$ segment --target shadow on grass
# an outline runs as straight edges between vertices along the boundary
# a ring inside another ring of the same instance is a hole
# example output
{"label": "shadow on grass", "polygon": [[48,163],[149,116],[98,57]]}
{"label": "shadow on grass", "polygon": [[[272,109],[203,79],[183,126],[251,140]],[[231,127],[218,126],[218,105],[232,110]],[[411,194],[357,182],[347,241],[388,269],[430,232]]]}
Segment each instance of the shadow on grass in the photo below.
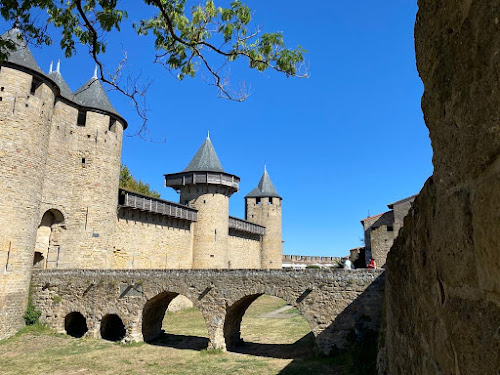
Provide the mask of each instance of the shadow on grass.
{"label": "shadow on grass", "polygon": [[156,339],[146,342],[151,345],[167,347],[178,349],[185,349],[201,351],[207,349],[209,341],[207,337],[194,336],[180,335],[164,333]]}
{"label": "shadow on grass", "polygon": [[[335,318],[331,325],[318,335],[316,342],[330,348],[330,356],[320,356],[304,361],[296,358],[278,374],[286,375],[310,373],[321,374],[377,375],[376,367],[378,332],[381,322],[385,280],[385,274],[382,274],[373,282]],[[334,345],[338,338],[342,338],[344,346],[341,350]]]}
{"label": "shadow on grass", "polygon": [[344,356],[338,356],[330,357],[318,356],[305,359],[294,359],[289,365],[279,372],[279,375],[302,375],[306,374],[325,375],[346,375],[344,364],[345,360]]}
{"label": "shadow on grass", "polygon": [[285,359],[293,359],[310,357],[314,350],[314,334],[311,332],[292,344],[268,344],[249,342],[241,342],[228,349],[228,351],[242,354],[246,354],[255,356],[276,358]]}

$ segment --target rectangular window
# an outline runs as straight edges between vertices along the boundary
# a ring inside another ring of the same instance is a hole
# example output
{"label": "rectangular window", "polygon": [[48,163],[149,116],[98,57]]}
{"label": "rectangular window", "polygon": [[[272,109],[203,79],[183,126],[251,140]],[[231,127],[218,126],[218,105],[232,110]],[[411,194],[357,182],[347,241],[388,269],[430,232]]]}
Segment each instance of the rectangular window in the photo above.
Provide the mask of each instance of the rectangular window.
{"label": "rectangular window", "polygon": [[35,95],[36,90],[41,86],[42,82],[41,80],[36,77],[33,77],[32,80],[31,88],[30,89],[30,93],[33,95]]}
{"label": "rectangular window", "polygon": [[387,229],[387,231],[392,232],[393,231],[393,227],[392,226],[388,226]]}
{"label": "rectangular window", "polygon": [[77,125],[80,126],[85,126],[86,124],[86,111],[80,110],[78,112]]}
{"label": "rectangular window", "polygon": [[261,198],[259,197],[260,198],[256,198],[256,204],[261,204]]}
{"label": "rectangular window", "polygon": [[116,132],[116,119],[114,119],[110,117],[109,126],[109,131],[114,132]]}

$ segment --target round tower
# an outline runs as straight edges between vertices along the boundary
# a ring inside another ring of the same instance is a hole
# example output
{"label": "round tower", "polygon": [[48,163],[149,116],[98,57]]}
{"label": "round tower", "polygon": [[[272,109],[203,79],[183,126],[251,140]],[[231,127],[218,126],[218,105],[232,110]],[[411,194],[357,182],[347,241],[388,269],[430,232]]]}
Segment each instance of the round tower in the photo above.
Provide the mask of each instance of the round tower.
{"label": "round tower", "polygon": [[[72,107],[71,127],[73,131],[71,143],[77,147],[68,149],[68,153],[73,169],[70,175],[73,180],[74,189],[69,202],[73,209],[75,225],[82,230],[79,240],[69,247],[73,252],[66,260],[66,266],[73,268],[111,268],[114,262],[112,248],[117,217],[119,179],[123,131],[127,125],[126,121],[121,117],[112,105],[97,76],[97,66],[93,76],[74,93],[73,100],[67,104]],[[58,116],[56,121],[63,120],[62,116]]]}
{"label": "round tower", "polygon": [[37,254],[41,268],[105,268],[111,264],[111,253],[117,203],[122,135],[126,123],[112,106],[94,72],[94,76],[73,94],[62,76],[58,60],[56,69],[52,71],[52,63],[48,76],[60,87],[60,94],[56,99],[52,121],[42,198],[41,215],[45,215],[51,212],[59,212],[58,226],[39,232],[40,236],[50,234],[51,242],[37,237]]}
{"label": "round tower", "polygon": [[17,29],[12,29],[0,37],[4,40],[9,39],[17,46],[10,54],[8,61],[1,63],[0,75],[0,264],[0,339],[7,337],[24,325],[23,317],[27,304],[37,227],[40,219],[39,213],[51,122],[55,98],[59,92],[57,85],[41,71]]}
{"label": "round tower", "polygon": [[250,192],[245,198],[246,208],[245,214],[246,220],[261,225],[265,227],[265,234],[262,239],[261,262],[262,269],[278,269],[282,268],[282,224],[281,203],[282,199],[277,192],[273,184],[265,166],[264,172],[257,187]]}
{"label": "round tower", "polygon": [[228,262],[229,202],[229,197],[238,190],[240,177],[226,173],[223,169],[209,137],[208,136],[185,170],[179,173],[165,175],[165,185],[173,188],[180,193],[180,203],[198,209],[198,219],[194,226],[193,243],[193,269],[210,268],[218,268],[223,269],[229,267]]}

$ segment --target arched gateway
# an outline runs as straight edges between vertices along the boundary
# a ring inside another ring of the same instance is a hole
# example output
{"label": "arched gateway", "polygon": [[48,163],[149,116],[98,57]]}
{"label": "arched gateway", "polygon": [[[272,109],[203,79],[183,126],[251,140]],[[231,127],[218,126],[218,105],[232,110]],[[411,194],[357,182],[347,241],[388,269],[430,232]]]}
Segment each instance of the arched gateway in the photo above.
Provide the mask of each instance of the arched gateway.
{"label": "arched gateway", "polygon": [[376,329],[379,325],[383,298],[383,272],[378,270],[202,270],[41,270],[33,272],[34,304],[42,311],[42,321],[64,333],[64,316],[71,311],[85,311],[89,334],[98,337],[102,334],[105,313],[119,316],[121,335],[113,335],[114,339],[126,341],[143,341],[150,342],[162,334],[162,321],[169,304],[179,294],[186,296],[201,311],[207,328],[209,340],[208,347],[226,350],[240,341],[241,320],[248,307],[259,297],[264,294],[281,298],[296,308],[307,321],[315,337],[315,345],[320,352],[328,353],[335,347],[343,347],[345,338],[350,330]]}
{"label": "arched gateway", "polygon": [[50,268],[56,268],[60,256],[61,236],[62,232],[64,229],[64,216],[58,209],[50,209],[45,212],[38,227],[36,235],[36,241],[33,259],[33,267],[41,269]]}

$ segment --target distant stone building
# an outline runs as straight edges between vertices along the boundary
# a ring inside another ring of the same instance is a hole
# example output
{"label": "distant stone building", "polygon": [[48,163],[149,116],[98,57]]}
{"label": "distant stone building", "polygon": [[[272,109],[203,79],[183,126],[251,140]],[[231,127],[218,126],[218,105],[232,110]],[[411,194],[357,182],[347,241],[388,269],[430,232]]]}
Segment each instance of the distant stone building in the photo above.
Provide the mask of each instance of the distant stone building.
{"label": "distant stone building", "polygon": [[331,268],[338,267],[343,262],[341,257],[318,256],[296,255],[283,255],[282,262],[282,268],[306,268],[309,266],[324,268]]}
{"label": "distant stone building", "polygon": [[266,170],[258,186],[246,196],[246,220],[229,217],[229,197],[238,190],[240,178],[224,171],[208,137],[191,162],[182,172],[165,175],[165,184],[180,192],[180,204],[149,197],[119,188],[119,177],[123,131],[128,124],[113,107],[95,73],[91,79],[73,93],[61,75],[60,66],[46,74],[39,67],[17,30],[13,29],[0,37],[15,42],[16,48],[0,69],[0,339],[9,336],[23,325],[32,268],[92,268],[96,269],[141,268],[179,269],[208,268],[281,268],[282,249],[281,228],[281,201]]}
{"label": "distant stone building", "polygon": [[[392,246],[395,238],[397,237],[399,230],[403,225],[404,218],[407,214],[416,195],[414,195],[388,205],[389,211],[360,220],[364,230],[364,240],[365,244],[364,253],[365,262],[368,263],[371,257],[375,260],[379,267],[383,267],[385,265],[388,252]],[[364,252],[358,252],[362,257]]]}

